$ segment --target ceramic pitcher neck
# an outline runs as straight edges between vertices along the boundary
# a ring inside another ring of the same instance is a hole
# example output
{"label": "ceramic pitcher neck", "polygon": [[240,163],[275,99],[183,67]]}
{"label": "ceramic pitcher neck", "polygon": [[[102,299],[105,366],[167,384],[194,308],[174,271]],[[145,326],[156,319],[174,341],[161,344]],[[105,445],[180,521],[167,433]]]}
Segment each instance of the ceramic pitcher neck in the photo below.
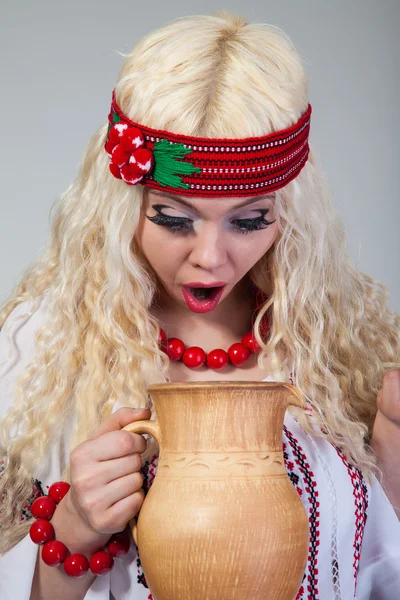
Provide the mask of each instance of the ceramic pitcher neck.
{"label": "ceramic pitcher neck", "polygon": [[253,451],[273,450],[277,451],[282,449],[282,427],[290,393],[283,384],[267,382],[241,382],[195,383],[185,383],[163,384],[149,387],[149,391],[153,399],[161,434],[161,451],[179,452],[236,451]]}

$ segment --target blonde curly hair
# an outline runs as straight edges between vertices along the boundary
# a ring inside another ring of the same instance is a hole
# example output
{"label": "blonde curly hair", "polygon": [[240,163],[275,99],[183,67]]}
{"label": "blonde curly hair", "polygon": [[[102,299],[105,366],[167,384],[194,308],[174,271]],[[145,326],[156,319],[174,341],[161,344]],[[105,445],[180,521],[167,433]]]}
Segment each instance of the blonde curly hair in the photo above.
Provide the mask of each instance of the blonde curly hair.
{"label": "blonde curly hair", "polygon": [[[37,333],[35,357],[19,379],[15,402],[0,425],[0,456],[6,456],[6,467],[0,479],[0,552],[5,552],[26,535],[29,523],[19,523],[19,514],[32,492],[32,477],[55,436],[59,436],[73,411],[78,422],[70,445],[71,450],[88,438],[101,421],[109,417],[117,400],[126,406],[143,407],[147,404],[146,386],[166,378],[169,359],[157,348],[158,325],[149,312],[156,289],[155,278],[137,248],[134,237],[139,219],[143,195],[143,186],[128,186],[110,174],[105,146],[107,123],[91,137],[75,180],[56,203],[48,247],[25,274],[0,312],[0,328],[14,308],[26,300],[34,303],[45,294],[50,298],[49,320]],[[330,441],[339,446],[349,459],[368,474],[374,467],[374,458],[367,443],[376,411],[376,397],[387,369],[400,368],[399,347],[400,317],[388,309],[386,287],[352,267],[346,254],[344,228],[333,209],[323,171],[311,149],[309,160],[298,177],[276,193],[276,211],[279,233],[274,245],[249,273],[251,280],[270,297],[259,317],[270,308],[273,326],[268,341],[261,340],[260,366],[268,357],[276,381],[287,381],[289,364],[294,369],[295,381],[313,408],[312,414],[298,416],[309,431],[316,423]],[[184,17],[146,36],[126,58],[115,87],[118,104],[129,118],[152,127],[201,137],[247,137],[263,135],[293,125],[306,110],[308,102],[307,81],[301,59],[289,39],[277,27],[250,23],[224,12],[214,16]],[[22,433],[11,439],[10,430],[20,424]],[[286,365],[281,363],[277,354],[283,348],[288,360]]]}

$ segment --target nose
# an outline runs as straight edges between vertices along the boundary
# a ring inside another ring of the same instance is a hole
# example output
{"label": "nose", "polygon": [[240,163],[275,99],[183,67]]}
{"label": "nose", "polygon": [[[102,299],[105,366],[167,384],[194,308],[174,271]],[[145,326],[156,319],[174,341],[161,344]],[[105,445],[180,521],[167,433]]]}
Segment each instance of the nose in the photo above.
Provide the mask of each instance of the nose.
{"label": "nose", "polygon": [[208,271],[212,271],[224,265],[227,259],[227,253],[224,241],[224,232],[219,230],[218,226],[213,223],[204,223],[200,230],[196,233],[190,254],[189,261],[194,267],[199,267]]}

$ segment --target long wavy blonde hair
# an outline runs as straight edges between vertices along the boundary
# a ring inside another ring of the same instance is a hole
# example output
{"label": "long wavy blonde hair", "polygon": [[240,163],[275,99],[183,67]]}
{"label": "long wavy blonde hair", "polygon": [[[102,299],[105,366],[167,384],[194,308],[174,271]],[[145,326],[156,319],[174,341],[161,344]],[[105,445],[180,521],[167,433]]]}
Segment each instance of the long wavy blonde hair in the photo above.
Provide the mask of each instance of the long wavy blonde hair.
{"label": "long wavy blonde hair", "polygon": [[[117,400],[126,406],[143,407],[147,402],[146,386],[165,379],[169,361],[157,346],[158,326],[149,313],[156,287],[154,277],[139,252],[134,239],[143,199],[143,188],[129,186],[111,176],[104,146],[107,130],[106,123],[92,136],[75,180],[56,203],[49,243],[41,257],[29,268],[0,312],[0,328],[17,305],[47,296],[50,301],[47,323],[37,332],[35,357],[19,379],[15,402],[2,421],[0,431],[0,456],[6,456],[6,468],[0,480],[1,553],[8,550],[26,534],[30,523],[19,523],[20,511],[32,493],[32,478],[52,442],[63,432],[73,412],[78,422],[70,446],[71,450],[90,436],[99,423],[109,417]],[[322,169],[311,149],[309,159],[299,176],[276,194],[276,210],[279,232],[275,244],[248,275],[270,297],[259,317],[269,308],[272,315],[272,329],[268,341],[261,340],[260,365],[268,357],[276,381],[288,380],[287,364],[295,370],[294,383],[302,390],[313,409],[312,416],[301,415],[303,426],[310,430],[314,422],[360,468],[369,474],[375,463],[367,443],[376,410],[376,399],[385,371],[399,367],[399,316],[389,311],[387,288],[352,267],[346,254],[344,227],[334,212]],[[146,36],[126,58],[116,85],[117,102],[128,117],[151,127],[203,137],[256,137],[292,125],[306,111],[308,100],[307,81],[301,59],[289,39],[278,28],[263,24],[249,25],[242,18],[222,13],[214,16],[184,17]],[[282,348],[289,360],[283,367],[277,355]],[[17,424],[21,433],[12,439],[10,431]]]}

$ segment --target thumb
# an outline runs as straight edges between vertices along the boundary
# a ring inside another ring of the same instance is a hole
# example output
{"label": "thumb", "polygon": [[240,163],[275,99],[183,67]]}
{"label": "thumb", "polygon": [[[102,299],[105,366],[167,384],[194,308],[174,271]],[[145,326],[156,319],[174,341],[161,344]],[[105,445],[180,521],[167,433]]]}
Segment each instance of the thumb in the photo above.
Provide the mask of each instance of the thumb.
{"label": "thumb", "polygon": [[94,431],[90,439],[95,439],[107,432],[124,429],[122,428],[135,421],[150,419],[151,415],[150,409],[142,408],[135,409],[130,407],[121,407]]}
{"label": "thumb", "polygon": [[382,387],[377,396],[377,402],[378,408],[386,418],[392,421],[400,423],[400,370],[392,370],[387,372],[384,378]]}

